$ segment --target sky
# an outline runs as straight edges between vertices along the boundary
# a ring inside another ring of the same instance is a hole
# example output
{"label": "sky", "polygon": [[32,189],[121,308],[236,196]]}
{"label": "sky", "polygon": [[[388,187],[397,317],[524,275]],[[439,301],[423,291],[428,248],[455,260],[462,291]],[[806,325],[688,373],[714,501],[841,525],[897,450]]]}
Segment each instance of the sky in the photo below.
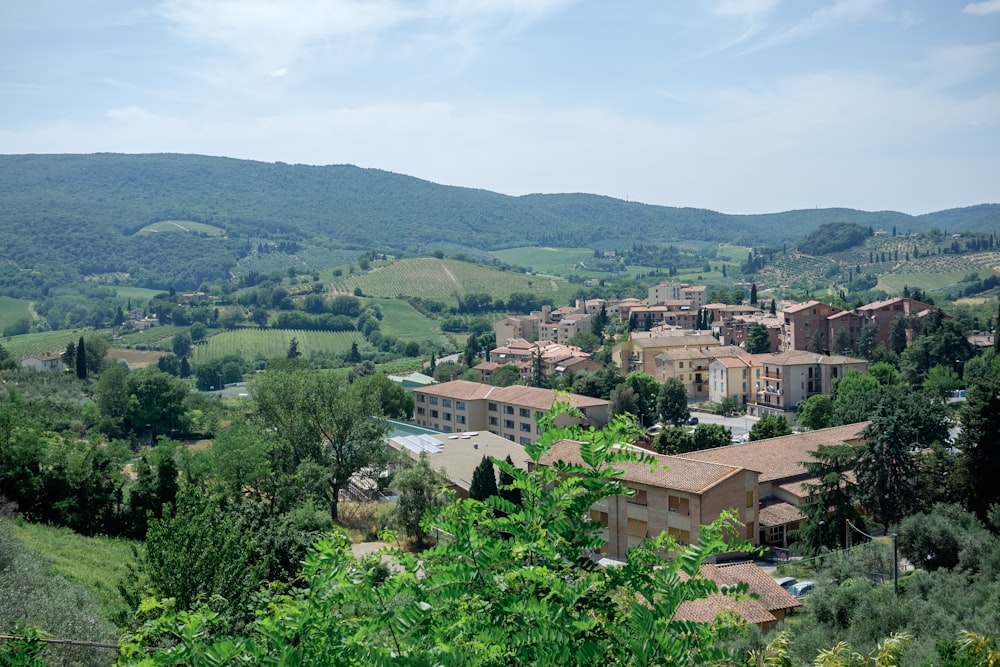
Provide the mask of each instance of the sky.
{"label": "sky", "polygon": [[747,214],[832,206],[918,213],[1000,201],[1000,0],[87,0],[4,0],[0,5],[0,153],[191,153],[311,165],[350,164],[401,173],[444,184],[480,188],[508,194],[584,192],[649,203]]}

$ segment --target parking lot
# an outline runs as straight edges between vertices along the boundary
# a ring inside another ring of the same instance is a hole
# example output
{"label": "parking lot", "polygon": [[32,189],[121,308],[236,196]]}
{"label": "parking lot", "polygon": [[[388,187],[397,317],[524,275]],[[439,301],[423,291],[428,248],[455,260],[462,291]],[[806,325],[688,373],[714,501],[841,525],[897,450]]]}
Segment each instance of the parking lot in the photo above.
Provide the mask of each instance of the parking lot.
{"label": "parking lot", "polygon": [[732,417],[725,417],[715,414],[697,411],[696,409],[691,409],[691,417],[697,417],[700,423],[720,424],[730,429],[734,438],[740,438],[747,434],[752,426],[756,422],[757,418],[743,415]]}

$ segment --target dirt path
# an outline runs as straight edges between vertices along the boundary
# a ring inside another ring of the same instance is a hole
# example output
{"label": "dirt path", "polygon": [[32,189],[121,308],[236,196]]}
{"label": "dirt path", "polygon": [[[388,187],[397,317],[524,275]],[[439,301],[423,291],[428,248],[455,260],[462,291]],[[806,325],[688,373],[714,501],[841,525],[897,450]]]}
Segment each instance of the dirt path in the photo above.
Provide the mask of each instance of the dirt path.
{"label": "dirt path", "polygon": [[456,278],[448,268],[449,267],[445,266],[442,267],[454,284],[458,285],[459,283]]}

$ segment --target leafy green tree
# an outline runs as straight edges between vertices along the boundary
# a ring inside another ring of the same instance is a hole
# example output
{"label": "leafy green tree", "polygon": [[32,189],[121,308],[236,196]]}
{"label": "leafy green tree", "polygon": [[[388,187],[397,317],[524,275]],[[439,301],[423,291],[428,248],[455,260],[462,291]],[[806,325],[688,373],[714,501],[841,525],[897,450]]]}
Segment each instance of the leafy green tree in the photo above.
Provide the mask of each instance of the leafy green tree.
{"label": "leafy green tree", "polygon": [[469,497],[479,501],[483,501],[492,496],[498,495],[498,489],[496,479],[496,472],[492,460],[485,455],[478,466],[474,469],[469,489]]}
{"label": "leafy green tree", "polygon": [[807,343],[807,351],[818,354],[823,354],[825,350],[825,342],[822,330],[817,329],[810,337]]}
{"label": "leafy green tree", "polygon": [[189,329],[189,333],[192,343],[198,343],[205,340],[207,332],[207,326],[202,322],[194,322]]}
{"label": "leafy green tree", "polygon": [[872,413],[880,400],[884,389],[877,378],[872,375],[849,369],[834,385],[834,423],[839,424],[848,424],[866,421]]}
{"label": "leafy green tree", "polygon": [[763,415],[754,423],[749,432],[749,440],[752,441],[760,440],[788,435],[792,433],[791,428],[786,418],[780,415]]}
{"label": "leafy green tree", "polygon": [[632,371],[624,378],[624,384],[633,389],[636,396],[638,410],[637,415],[640,419],[641,424],[648,425],[655,421],[657,413],[656,406],[661,386],[654,377],[641,371]]}
{"label": "leafy green tree", "polygon": [[878,336],[878,327],[872,322],[867,322],[862,323],[856,343],[855,352],[859,357],[867,359],[873,359],[873,355],[876,349],[879,345]]}
{"label": "leafy green tree", "polygon": [[370,384],[361,382],[350,384],[311,370],[274,370],[266,372],[250,385],[253,417],[265,428],[270,428],[291,450],[290,464],[294,468],[307,461],[318,464],[324,472],[330,517],[337,522],[340,492],[348,486],[352,477],[363,472],[377,476],[386,465],[388,454],[383,436],[387,428],[381,416],[378,394]]}
{"label": "leafy green tree", "polygon": [[488,380],[489,384],[502,387],[511,386],[520,382],[521,378],[520,372],[518,368],[512,364],[505,364],[491,374]]}
{"label": "leafy green tree", "polygon": [[1000,477],[1000,442],[997,438],[997,420],[1000,413],[1000,370],[994,365],[985,376],[967,389],[966,399],[959,412],[961,431],[955,445],[962,451],[969,488],[968,492],[969,506],[980,518],[985,518],[991,506],[1000,502],[1000,486],[996,482]]}
{"label": "leafy green tree", "polygon": [[817,394],[810,397],[803,402],[799,414],[799,423],[804,426],[811,429],[820,429],[827,428],[833,425],[834,409],[833,400],[830,395],[824,394]]}
{"label": "leafy green tree", "polygon": [[886,362],[876,362],[869,364],[867,371],[869,375],[875,378],[881,386],[886,387],[895,386],[900,383],[900,376],[897,368],[891,364]]}
{"label": "leafy green tree", "polygon": [[747,353],[754,354],[759,354],[771,352],[771,346],[770,339],[767,328],[764,324],[758,322],[752,325],[749,330],[747,336],[745,349]]}
{"label": "leafy green tree", "polygon": [[98,335],[91,335],[86,338],[85,361],[89,375],[96,375],[100,373],[104,364],[109,347],[108,341],[104,336]]}
{"label": "leafy green tree", "polygon": [[719,424],[704,423],[695,427],[692,435],[692,439],[695,450],[701,450],[727,446],[732,444],[732,434],[731,430]]}
{"label": "leafy green tree", "polygon": [[303,354],[298,350],[298,343],[297,338],[293,336],[289,343],[289,346],[286,355],[286,359],[294,359],[299,357]]}
{"label": "leafy green tree", "polygon": [[184,401],[188,393],[188,387],[184,382],[154,367],[150,366],[137,370],[128,376],[127,387],[130,403],[126,423],[128,431],[145,434],[149,439],[183,428],[185,412]]}
{"label": "leafy green tree", "polygon": [[806,519],[796,534],[800,549],[805,552],[815,552],[822,547],[833,548],[844,546],[847,520],[863,531],[865,524],[856,506],[856,485],[847,474],[853,469],[858,457],[858,451],[849,444],[821,445],[815,451],[809,452],[813,459],[804,464],[805,471],[817,482],[802,484],[806,491],[815,498],[814,502],[801,507]]}
{"label": "leafy green tree", "polygon": [[935,504],[928,512],[914,514],[902,520],[898,525],[899,547],[901,555],[915,565],[931,572],[942,568],[951,569],[958,567],[980,554],[989,552],[988,543],[994,539],[984,524],[958,504],[950,503]]}
{"label": "leafy green tree", "polygon": [[424,516],[447,502],[447,496],[444,492],[445,477],[431,468],[426,452],[422,452],[417,462],[394,475],[392,485],[398,492],[399,496],[390,518],[392,524],[414,538],[417,547],[422,548],[428,545],[429,533],[425,527]]}
{"label": "leafy green tree", "polygon": [[961,381],[958,375],[950,366],[940,365],[936,365],[929,369],[923,383],[923,390],[931,394],[942,399],[949,397],[956,389],[961,387]]}
{"label": "leafy green tree", "polygon": [[601,345],[601,339],[594,333],[581,331],[573,335],[567,342],[568,345],[579,347],[583,352],[592,353]]}
{"label": "leafy green tree", "polygon": [[83,380],[87,379],[87,372],[86,351],[84,338],[82,335],[78,341],[76,348],[76,353],[75,366],[77,378]]}
{"label": "leafy green tree", "polygon": [[515,466],[509,453],[505,459],[505,465],[501,466],[499,471],[498,490],[500,497],[510,504],[517,507],[521,507],[521,490],[514,485],[515,478],[509,471]]}
{"label": "leafy green tree", "polygon": [[[722,536],[735,525],[728,518],[701,530],[698,544],[683,548],[663,534],[632,550],[625,568],[597,568],[587,555],[602,544],[601,525],[590,520],[590,506],[612,496],[633,495],[613,472],[624,460],[653,464],[631,448],[618,447],[635,429],[634,424],[619,420],[599,431],[554,428],[554,416],[544,423],[548,441],[525,448],[535,464],[530,472],[502,464],[522,494],[522,508],[494,496],[484,502],[459,500],[423,517],[421,529],[436,528],[452,536],[417,557],[401,551],[390,552],[396,567],[390,572],[370,561],[355,561],[345,538],[336,534],[319,541],[305,558],[300,589],[292,593],[264,592],[257,600],[254,620],[239,637],[220,630],[209,608],[182,614],[162,605],[160,616],[123,641],[121,664],[201,664],[203,658],[240,664],[585,665],[626,664],[697,664],[735,662],[738,656],[723,643],[736,635],[730,619],[701,623],[673,620],[682,602],[720,593],[715,583],[697,576],[702,561],[724,550],[746,547],[727,543]],[[579,440],[582,463],[538,464],[553,442],[569,438]],[[738,584],[728,594],[744,595],[749,587]],[[664,561],[659,553],[677,550],[679,557]],[[160,642],[165,637],[175,638],[166,648]]]}
{"label": "leafy green tree", "polygon": [[626,384],[622,383],[614,388],[611,393],[609,400],[608,410],[610,415],[614,416],[627,414],[637,417],[640,411],[638,398],[634,389]]}
{"label": "leafy green tree", "polygon": [[723,416],[730,416],[735,414],[740,410],[740,406],[736,399],[730,396],[725,396],[720,402],[720,411]]}
{"label": "leafy green tree", "polygon": [[101,415],[111,420],[121,429],[130,412],[131,404],[128,383],[128,372],[123,364],[117,363],[108,367],[101,375],[94,388],[95,399]]}
{"label": "leafy green tree", "polygon": [[897,354],[903,353],[907,345],[907,322],[904,314],[899,314],[891,321],[888,342],[888,347]]}
{"label": "leafy green tree", "polygon": [[919,439],[914,422],[908,419],[904,408],[883,404],[860,435],[866,440],[855,467],[859,501],[871,514],[876,521],[886,526],[893,525],[916,509],[920,500],[917,487],[918,471],[912,452]]}
{"label": "leafy green tree", "polygon": [[182,331],[174,335],[172,341],[172,350],[175,356],[182,358],[190,355],[192,346],[192,340],[190,334],[187,332]]}
{"label": "leafy green tree", "polygon": [[833,339],[831,353],[842,355],[848,355],[852,353],[852,347],[849,333],[846,327],[841,327],[836,331]]}
{"label": "leafy green tree", "polygon": [[463,364],[450,361],[437,363],[433,372],[434,379],[438,382],[447,382],[461,377],[468,368]]}
{"label": "leafy green tree", "polygon": [[661,386],[656,405],[656,412],[664,422],[676,426],[686,423],[690,417],[685,386],[680,379],[671,377],[667,379]]}
{"label": "leafy green tree", "polygon": [[660,431],[653,443],[653,447],[656,452],[663,454],[674,455],[686,452],[694,451],[694,444],[692,434],[686,428],[680,427],[667,427]]}
{"label": "leafy green tree", "polygon": [[381,414],[388,418],[409,419],[413,413],[414,401],[412,393],[405,391],[402,386],[391,380],[383,373],[377,372],[372,374],[360,377],[355,381],[364,385],[363,391],[372,391],[377,395],[379,404],[381,408]]}

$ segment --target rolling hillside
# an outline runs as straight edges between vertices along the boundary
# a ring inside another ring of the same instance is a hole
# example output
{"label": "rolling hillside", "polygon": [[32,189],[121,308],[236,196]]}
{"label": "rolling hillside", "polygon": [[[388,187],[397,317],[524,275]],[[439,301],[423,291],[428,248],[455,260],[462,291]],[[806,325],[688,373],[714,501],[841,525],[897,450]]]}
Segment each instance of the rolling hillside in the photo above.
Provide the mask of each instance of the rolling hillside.
{"label": "rolling hillside", "polygon": [[[398,255],[439,249],[472,253],[528,245],[571,247],[626,246],[636,242],[663,243],[685,240],[740,243],[749,246],[791,244],[824,222],[841,221],[918,231],[937,226],[949,229],[994,230],[1000,227],[1000,205],[986,205],[914,217],[899,213],[828,209],[745,216],[727,215],[707,210],[653,206],[587,194],[508,196],[486,191],[439,185],[408,176],[345,165],[319,167],[173,154],[141,155],[99,154],[91,155],[0,155],[0,294],[22,296],[52,288],[82,276],[112,276],[126,284],[145,287],[191,289],[206,281],[230,275],[239,263],[266,253],[284,255],[283,264],[307,270],[327,269],[324,258],[343,257],[343,251],[382,249]],[[143,233],[166,221],[185,221],[167,233]],[[280,260],[261,265],[282,265]]]}

